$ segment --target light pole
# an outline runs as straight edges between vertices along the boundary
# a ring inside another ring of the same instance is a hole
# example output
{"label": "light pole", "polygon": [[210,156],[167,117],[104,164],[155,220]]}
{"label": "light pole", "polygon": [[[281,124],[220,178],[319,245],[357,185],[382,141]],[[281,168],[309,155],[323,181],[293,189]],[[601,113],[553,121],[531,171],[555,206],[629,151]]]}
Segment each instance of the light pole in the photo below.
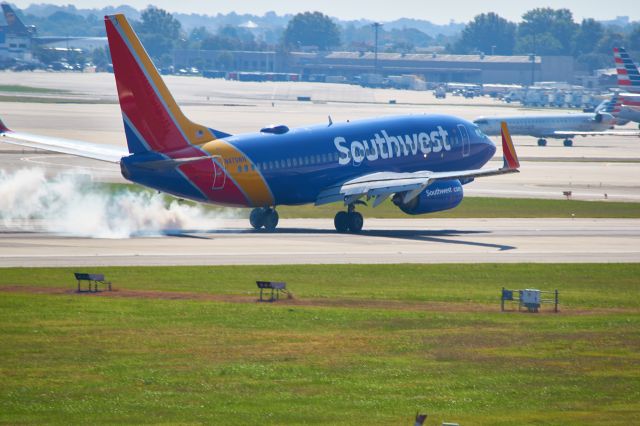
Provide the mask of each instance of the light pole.
{"label": "light pole", "polygon": [[375,34],[374,55],[374,72],[378,74],[378,42],[379,28],[383,25],[380,23],[376,22],[372,24],[374,28]]}

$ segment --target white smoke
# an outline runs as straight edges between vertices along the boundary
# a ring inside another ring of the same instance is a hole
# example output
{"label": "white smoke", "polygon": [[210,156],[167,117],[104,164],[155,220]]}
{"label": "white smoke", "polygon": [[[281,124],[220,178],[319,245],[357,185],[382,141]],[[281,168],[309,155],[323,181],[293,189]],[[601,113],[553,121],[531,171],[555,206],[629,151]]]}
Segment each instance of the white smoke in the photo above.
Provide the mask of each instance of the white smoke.
{"label": "white smoke", "polygon": [[43,231],[66,235],[100,238],[127,238],[138,235],[163,235],[171,232],[212,230],[221,227],[221,219],[237,215],[235,210],[213,211],[174,200],[168,202],[164,196],[150,191],[133,191],[126,189],[112,189],[93,183],[90,175],[71,172],[57,175],[52,178],[47,178],[43,169],[21,169],[10,174],[0,170],[0,224],[4,230]]}

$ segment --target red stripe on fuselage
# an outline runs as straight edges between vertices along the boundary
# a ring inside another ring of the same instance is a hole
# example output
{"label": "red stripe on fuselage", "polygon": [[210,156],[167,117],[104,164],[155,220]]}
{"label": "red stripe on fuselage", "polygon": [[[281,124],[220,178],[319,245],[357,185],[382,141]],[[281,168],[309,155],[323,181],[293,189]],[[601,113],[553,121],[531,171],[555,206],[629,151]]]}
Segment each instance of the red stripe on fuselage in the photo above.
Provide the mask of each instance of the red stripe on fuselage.
{"label": "red stripe on fuselage", "polygon": [[220,189],[214,189],[214,178],[215,168],[212,160],[208,158],[184,164],[179,167],[181,171],[193,181],[198,187],[212,202],[241,207],[245,207],[249,205],[247,199],[230,178],[228,173],[224,184]]}

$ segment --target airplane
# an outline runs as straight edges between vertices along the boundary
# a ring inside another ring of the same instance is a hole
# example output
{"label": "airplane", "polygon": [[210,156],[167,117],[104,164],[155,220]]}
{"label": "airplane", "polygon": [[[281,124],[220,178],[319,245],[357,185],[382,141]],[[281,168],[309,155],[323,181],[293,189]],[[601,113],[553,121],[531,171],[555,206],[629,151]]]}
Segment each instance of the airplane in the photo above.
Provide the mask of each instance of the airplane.
{"label": "airplane", "polygon": [[628,136],[624,131],[613,132],[609,131],[616,123],[616,119],[609,112],[602,112],[588,113],[508,116],[488,117],[479,117],[472,122],[477,125],[484,134],[491,136],[500,134],[501,123],[506,122],[512,135],[520,135],[538,137],[538,146],[547,146],[547,138],[564,138],[563,145],[569,147],[573,145],[572,138],[578,135],[584,136],[595,135],[612,135]]}
{"label": "airplane", "polygon": [[46,45],[55,43],[66,42],[93,41],[93,42],[104,41],[104,37],[78,36],[37,36],[37,28],[33,25],[25,25],[18,15],[8,3],[0,3],[6,23],[6,25],[0,27],[0,34],[5,34],[5,38],[10,37],[19,40],[25,50],[28,46],[27,39],[37,45]]}
{"label": "airplane", "polygon": [[613,115],[620,120],[640,123],[640,73],[637,66],[632,60],[624,48],[613,48],[617,73],[619,89],[627,91],[618,94],[621,100],[620,110]]}
{"label": "airplane", "polygon": [[85,157],[119,164],[123,177],[132,182],[185,199],[221,205],[252,208],[249,223],[256,229],[275,230],[279,220],[276,206],[343,202],[346,209],[335,214],[334,223],[337,232],[359,233],[365,220],[355,207],[370,201],[375,208],[388,198],[406,214],[417,215],[455,208],[463,199],[463,186],[477,178],[519,172],[519,162],[506,124],[502,125],[503,166],[491,168],[481,168],[493,157],[496,150],[494,143],[473,123],[448,115],[408,115],[366,119],[335,123],[330,118],[327,124],[291,129],[284,125],[267,126],[254,133],[234,135],[192,122],[181,111],[124,15],[118,14],[104,17],[124,125],[127,147],[107,146],[11,131],[4,124],[0,125],[0,140],[15,144]]}
{"label": "airplane", "polygon": [[625,49],[621,47],[613,47],[615,65],[618,77],[618,86],[622,89],[629,91],[631,93],[640,93],[640,73],[637,67]]}

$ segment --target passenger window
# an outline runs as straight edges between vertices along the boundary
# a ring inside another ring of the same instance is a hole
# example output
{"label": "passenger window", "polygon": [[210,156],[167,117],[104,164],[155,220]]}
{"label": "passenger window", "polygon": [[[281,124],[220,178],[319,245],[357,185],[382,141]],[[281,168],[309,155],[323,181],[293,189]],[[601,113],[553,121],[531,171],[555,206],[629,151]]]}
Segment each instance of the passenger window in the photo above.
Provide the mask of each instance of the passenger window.
{"label": "passenger window", "polygon": [[242,167],[239,165],[237,168],[237,172],[240,173],[242,172]]}

